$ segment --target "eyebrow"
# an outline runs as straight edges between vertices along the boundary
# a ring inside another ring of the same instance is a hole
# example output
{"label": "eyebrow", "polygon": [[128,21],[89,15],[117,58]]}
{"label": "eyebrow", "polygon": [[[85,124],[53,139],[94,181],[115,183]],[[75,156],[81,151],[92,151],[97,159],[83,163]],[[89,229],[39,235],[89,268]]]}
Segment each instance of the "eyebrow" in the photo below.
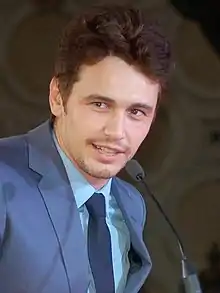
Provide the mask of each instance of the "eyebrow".
{"label": "eyebrow", "polygon": [[[91,101],[95,99],[111,104],[111,105],[115,105],[116,103],[116,101],[115,100],[105,96],[92,94],[93,95],[90,95],[86,97],[85,98],[86,101]],[[143,103],[137,102],[132,104],[128,107],[129,109],[134,108],[140,108],[145,110],[150,113],[151,112],[153,111],[153,107],[145,103]]]}

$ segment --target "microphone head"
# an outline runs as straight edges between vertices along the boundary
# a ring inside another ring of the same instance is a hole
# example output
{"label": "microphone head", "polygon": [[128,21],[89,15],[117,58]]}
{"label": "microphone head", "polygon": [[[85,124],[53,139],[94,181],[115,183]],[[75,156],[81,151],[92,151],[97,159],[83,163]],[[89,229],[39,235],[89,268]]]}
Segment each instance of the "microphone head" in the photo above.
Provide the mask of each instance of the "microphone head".
{"label": "microphone head", "polygon": [[132,160],[129,160],[125,166],[125,169],[127,172],[132,178],[134,180],[138,182],[142,181],[145,177],[145,174],[143,169],[139,163],[134,159],[130,159]]}

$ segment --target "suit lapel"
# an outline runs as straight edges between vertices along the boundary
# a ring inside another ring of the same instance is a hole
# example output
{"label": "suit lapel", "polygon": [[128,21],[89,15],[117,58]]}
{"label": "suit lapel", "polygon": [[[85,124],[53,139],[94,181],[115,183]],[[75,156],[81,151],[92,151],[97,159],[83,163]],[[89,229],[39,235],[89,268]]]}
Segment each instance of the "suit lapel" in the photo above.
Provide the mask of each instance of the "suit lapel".
{"label": "suit lapel", "polygon": [[39,189],[49,217],[51,222],[51,227],[54,231],[60,250],[59,252],[66,274],[69,286],[70,292],[85,293],[89,285],[88,272],[88,261],[86,244],[74,196],[64,167],[61,159],[57,151],[53,141],[49,123],[45,123],[38,128],[30,132],[27,137],[29,146],[29,167],[42,176],[38,184]]}
{"label": "suit lapel", "polygon": [[131,242],[133,248],[140,258],[142,263],[141,268],[137,271],[133,273],[130,271],[127,282],[127,285],[125,289],[125,293],[129,292],[137,292],[139,291],[151,269],[151,261],[147,249],[143,240],[141,223],[138,219],[138,214],[137,216],[138,211],[133,208],[137,205],[133,202],[136,196],[131,194],[131,190],[117,178],[115,177],[112,183],[112,193],[114,196],[121,211],[127,226],[130,232]]}
{"label": "suit lapel", "polygon": [[135,203],[133,203],[134,198],[131,194],[129,189],[124,185],[116,178],[114,178],[113,181],[112,188],[112,192],[115,198],[124,218],[127,226],[130,232],[131,241],[134,248],[137,251],[141,258],[145,258],[146,256],[146,249],[144,244],[142,241],[142,236],[141,225],[142,224],[138,223],[138,218],[137,211],[134,209]]}

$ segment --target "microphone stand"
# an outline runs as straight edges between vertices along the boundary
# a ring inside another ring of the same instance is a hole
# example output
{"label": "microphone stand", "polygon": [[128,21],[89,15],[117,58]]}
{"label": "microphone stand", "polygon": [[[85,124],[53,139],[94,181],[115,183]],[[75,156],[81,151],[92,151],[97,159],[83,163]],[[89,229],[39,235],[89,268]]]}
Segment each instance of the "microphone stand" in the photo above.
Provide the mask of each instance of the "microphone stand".
{"label": "microphone stand", "polygon": [[177,240],[181,256],[182,279],[183,284],[185,293],[202,293],[199,280],[196,271],[192,265],[188,260],[186,256],[183,244],[179,235],[170,220],[166,214],[163,210],[159,202],[153,194],[148,187],[148,186],[144,179],[143,175],[139,173],[136,177],[136,180],[142,184],[145,188],[150,196],[157,206],[159,210],[163,216],[170,227]]}

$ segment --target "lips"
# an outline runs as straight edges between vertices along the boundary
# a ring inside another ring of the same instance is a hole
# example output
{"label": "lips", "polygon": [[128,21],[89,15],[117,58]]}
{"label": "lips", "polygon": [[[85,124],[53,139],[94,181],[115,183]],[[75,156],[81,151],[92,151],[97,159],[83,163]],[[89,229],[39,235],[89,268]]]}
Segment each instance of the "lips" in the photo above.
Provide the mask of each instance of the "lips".
{"label": "lips", "polygon": [[102,153],[109,155],[115,155],[120,153],[124,153],[124,150],[120,149],[122,148],[114,147],[100,145],[94,144],[93,145],[96,149]]}

